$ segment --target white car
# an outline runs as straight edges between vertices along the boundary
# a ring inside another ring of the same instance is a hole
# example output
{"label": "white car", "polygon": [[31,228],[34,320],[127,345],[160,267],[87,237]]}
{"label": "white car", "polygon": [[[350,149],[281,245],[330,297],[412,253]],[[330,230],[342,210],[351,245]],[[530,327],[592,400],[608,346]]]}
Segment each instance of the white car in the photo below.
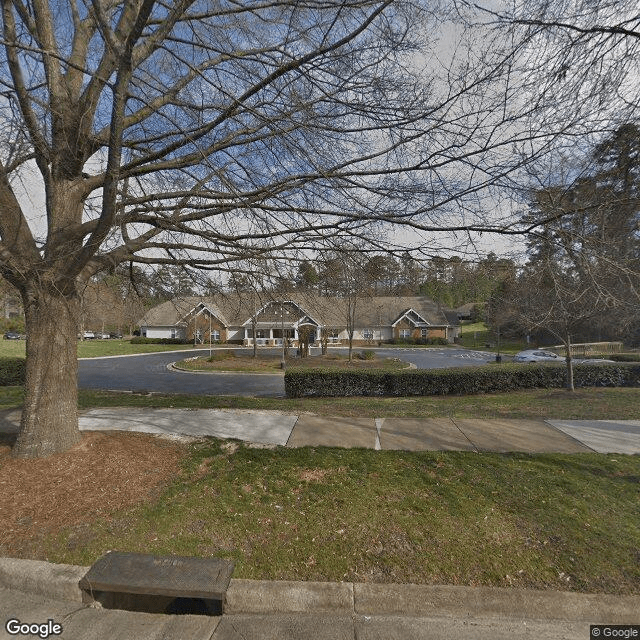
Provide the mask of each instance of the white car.
{"label": "white car", "polygon": [[522,351],[515,355],[513,359],[514,362],[519,362],[523,363],[532,362],[560,362],[564,361],[564,357],[553,352],[542,350],[534,350],[528,350]]}

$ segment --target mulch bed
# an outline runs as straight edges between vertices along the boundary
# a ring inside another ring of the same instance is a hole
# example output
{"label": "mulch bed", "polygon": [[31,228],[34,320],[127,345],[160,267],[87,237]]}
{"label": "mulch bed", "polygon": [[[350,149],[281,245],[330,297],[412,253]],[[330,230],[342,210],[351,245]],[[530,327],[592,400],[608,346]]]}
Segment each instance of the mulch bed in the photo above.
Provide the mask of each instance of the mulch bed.
{"label": "mulch bed", "polygon": [[184,444],[149,435],[123,432],[89,432],[82,435],[82,441],[66,452],[43,459],[26,460],[11,458],[9,444],[4,440],[0,445],[0,555],[5,556],[43,559],[38,554],[40,541],[64,528],[90,523],[95,518],[108,516],[120,510],[152,499],[173,479],[180,473],[180,461],[187,454]]}

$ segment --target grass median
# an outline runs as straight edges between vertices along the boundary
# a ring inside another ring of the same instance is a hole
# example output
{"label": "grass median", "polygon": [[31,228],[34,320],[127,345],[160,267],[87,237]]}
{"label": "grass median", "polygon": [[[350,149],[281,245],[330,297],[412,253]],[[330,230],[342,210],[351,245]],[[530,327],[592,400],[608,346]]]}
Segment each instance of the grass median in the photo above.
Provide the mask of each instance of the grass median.
{"label": "grass median", "polygon": [[[176,368],[188,371],[199,372],[231,371],[236,372],[281,372],[282,355],[262,354],[254,358],[249,351],[238,353],[233,350],[219,350],[213,352],[211,356],[192,357],[175,363]],[[332,354],[303,358],[287,356],[285,360],[286,368],[297,369],[323,368],[347,370],[378,369],[389,371],[396,371],[409,368],[410,364],[397,358],[378,357],[372,350],[355,350],[350,361],[346,355],[338,354]]]}
{"label": "grass median", "polygon": [[637,508],[640,457],[589,454],[571,455],[478,454],[458,452],[408,452],[326,448],[258,449],[239,444],[211,440],[187,446],[180,476],[153,501],[122,511],[101,515],[88,523],[65,527],[38,543],[38,555],[59,563],[90,564],[108,549],[164,554],[229,557],[236,561],[235,577],[261,579],[453,584],[537,588],[625,594],[640,593],[640,515]]}

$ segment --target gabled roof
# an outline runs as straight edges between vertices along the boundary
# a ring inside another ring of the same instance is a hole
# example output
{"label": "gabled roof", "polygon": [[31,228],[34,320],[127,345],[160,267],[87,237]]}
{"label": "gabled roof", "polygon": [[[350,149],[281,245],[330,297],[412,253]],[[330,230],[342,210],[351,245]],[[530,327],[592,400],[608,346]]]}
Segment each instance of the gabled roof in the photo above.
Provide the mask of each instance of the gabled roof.
{"label": "gabled roof", "polygon": [[182,318],[178,320],[177,324],[188,324],[191,315],[197,315],[206,311],[214,317],[226,327],[229,326],[222,313],[214,303],[201,301],[186,314]]}
{"label": "gabled roof", "polygon": [[406,318],[410,323],[417,327],[430,326],[431,323],[427,321],[418,313],[414,309],[410,308],[402,312],[397,319],[393,322],[391,326],[397,325],[401,320]]}
{"label": "gabled roof", "polygon": [[[249,292],[245,294],[223,294],[212,297],[189,297],[165,302],[147,311],[140,321],[141,326],[178,326],[200,304],[206,305],[207,309],[227,327],[241,326],[258,311],[266,307],[269,303],[279,303],[281,299],[274,294],[261,295]],[[388,296],[364,297],[357,299],[355,313],[357,326],[367,328],[392,326],[405,312],[412,311],[427,324],[431,326],[450,326],[450,323],[441,308],[432,300],[423,296],[406,297]],[[346,326],[346,310],[347,302],[346,298],[322,296],[298,292],[286,295],[286,301],[294,304],[302,310],[301,317],[308,314],[316,324],[330,328],[338,328]]]}

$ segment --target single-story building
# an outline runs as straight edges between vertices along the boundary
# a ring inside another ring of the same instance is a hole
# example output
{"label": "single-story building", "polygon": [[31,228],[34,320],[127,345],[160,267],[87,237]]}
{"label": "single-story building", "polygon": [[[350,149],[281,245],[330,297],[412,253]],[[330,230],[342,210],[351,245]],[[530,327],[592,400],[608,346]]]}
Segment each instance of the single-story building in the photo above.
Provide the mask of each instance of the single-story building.
{"label": "single-story building", "polygon": [[201,343],[218,342],[252,345],[254,338],[259,346],[274,346],[282,344],[283,336],[295,347],[302,336],[311,344],[318,344],[325,339],[328,344],[344,344],[348,342],[349,329],[353,328],[353,343],[359,346],[394,339],[443,338],[452,343],[461,330],[455,320],[455,315],[447,314],[433,301],[423,296],[409,297],[377,297],[345,298],[300,294],[288,294],[281,298],[248,293],[244,294],[222,294],[211,297],[192,297],[170,300],[149,310],[140,321],[141,335],[150,338],[178,338]]}

